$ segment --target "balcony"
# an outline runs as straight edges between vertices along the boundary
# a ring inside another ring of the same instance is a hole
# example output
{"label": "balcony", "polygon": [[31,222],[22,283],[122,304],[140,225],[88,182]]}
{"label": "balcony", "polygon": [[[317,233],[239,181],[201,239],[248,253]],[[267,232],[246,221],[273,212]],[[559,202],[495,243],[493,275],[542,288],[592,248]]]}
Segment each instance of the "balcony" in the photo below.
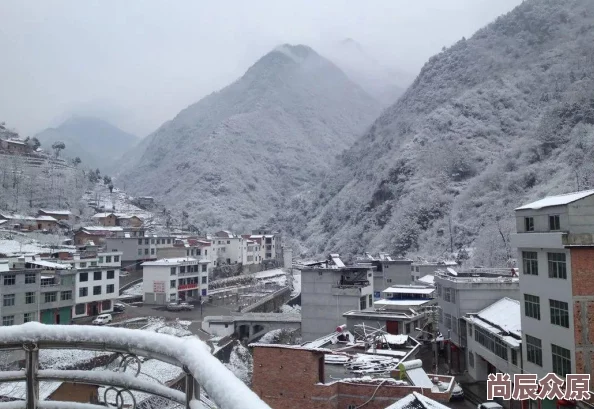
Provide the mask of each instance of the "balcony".
{"label": "balcony", "polygon": [[[164,399],[187,408],[256,409],[271,409],[259,397],[230,372],[223,364],[210,354],[209,349],[203,342],[195,338],[181,338],[164,334],[140,334],[138,330],[108,327],[45,325],[37,323],[6,327],[0,332],[0,351],[24,350],[26,357],[25,370],[0,372],[0,382],[26,382],[26,399],[0,404],[0,408],[21,408],[106,409],[101,405],[88,402],[88,398],[83,402],[44,401],[38,400],[40,381],[59,381],[107,387],[102,400],[107,400],[109,391],[118,408],[136,409],[137,403],[131,391],[137,391]],[[116,352],[123,356],[119,371],[93,370],[39,370],[39,353],[40,349],[72,349]],[[138,378],[142,363],[138,357],[150,358],[183,368],[185,375],[185,393],[155,381],[151,382]]]}
{"label": "balcony", "polygon": [[333,285],[331,291],[332,295],[341,296],[355,296],[359,297],[361,294],[361,290],[362,286],[354,285]]}

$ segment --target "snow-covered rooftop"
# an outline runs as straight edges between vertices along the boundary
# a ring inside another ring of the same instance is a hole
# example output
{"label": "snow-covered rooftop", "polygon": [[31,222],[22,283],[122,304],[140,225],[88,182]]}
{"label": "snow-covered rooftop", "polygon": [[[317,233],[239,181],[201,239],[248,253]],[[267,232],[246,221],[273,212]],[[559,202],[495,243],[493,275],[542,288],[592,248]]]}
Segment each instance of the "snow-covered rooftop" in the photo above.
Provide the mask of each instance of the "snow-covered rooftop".
{"label": "snow-covered rooftop", "polygon": [[68,264],[64,264],[51,262],[43,260],[37,260],[33,261],[27,261],[27,263],[35,265],[46,268],[57,269],[70,269],[72,265]]}
{"label": "snow-covered rooftop", "polygon": [[417,306],[422,305],[431,301],[433,301],[431,299],[411,300],[391,300],[381,299],[374,302],[375,307],[376,306],[383,306],[381,305],[390,306],[406,306],[404,305]]}
{"label": "snow-covered rooftop", "polygon": [[475,324],[489,331],[502,336],[511,344],[515,346],[519,346],[519,341],[510,336],[505,335],[511,334],[521,338],[521,312],[520,301],[506,297],[499,300],[472,316],[466,317],[466,320]]}
{"label": "snow-covered rooftop", "polygon": [[412,392],[414,393],[408,395],[389,406],[384,409],[449,409],[447,406],[442,404],[423,395],[416,392]]}
{"label": "snow-covered rooftop", "polygon": [[173,266],[182,264],[186,262],[195,262],[199,260],[189,257],[179,257],[177,258],[166,258],[153,261],[150,261],[142,263],[142,266]]}
{"label": "snow-covered rooftop", "polygon": [[536,210],[548,207],[566,205],[573,202],[584,198],[594,194],[594,190],[587,190],[583,191],[570,193],[560,195],[550,196],[544,198],[524,205],[515,209],[516,210],[528,210],[526,209]]}
{"label": "snow-covered rooftop", "polygon": [[54,217],[47,215],[40,215],[42,216],[37,216],[34,218],[38,221],[44,221],[57,222],[57,218],[56,220]]}
{"label": "snow-covered rooftop", "polygon": [[40,211],[49,214],[54,214],[59,215],[68,216],[72,214],[69,210],[56,210],[44,209],[40,209]]}
{"label": "snow-covered rooftop", "polygon": [[416,280],[431,285],[435,284],[434,283],[434,275],[430,274],[418,278],[420,279]]}
{"label": "snow-covered rooftop", "polygon": [[383,291],[383,293],[390,294],[432,294],[435,290],[435,288],[431,288],[418,286],[392,286],[394,287],[389,287]]}
{"label": "snow-covered rooftop", "polygon": [[102,232],[119,231],[123,231],[123,228],[118,226],[88,226],[81,228],[84,230],[90,232]]}

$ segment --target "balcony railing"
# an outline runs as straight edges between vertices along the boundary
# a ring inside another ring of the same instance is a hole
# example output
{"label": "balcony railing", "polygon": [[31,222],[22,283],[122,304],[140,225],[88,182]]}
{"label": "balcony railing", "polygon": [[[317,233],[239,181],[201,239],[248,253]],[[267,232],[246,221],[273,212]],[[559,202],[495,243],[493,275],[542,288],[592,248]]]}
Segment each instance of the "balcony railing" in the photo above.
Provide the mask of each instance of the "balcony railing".
{"label": "balcony railing", "polygon": [[[39,380],[58,381],[107,386],[103,398],[107,400],[108,391],[116,395],[116,407],[134,409],[137,403],[131,391],[138,391],[166,399],[189,408],[254,409],[271,409],[212,355],[206,344],[195,338],[182,338],[132,329],[70,325],[66,326],[29,323],[4,328],[0,332],[0,350],[24,350],[26,355],[25,370],[0,372],[0,382],[26,381],[26,400],[0,403],[0,408],[23,408],[104,409],[105,406],[83,402],[39,401]],[[59,370],[39,370],[39,349],[77,349],[101,351],[112,351],[123,355],[121,371]],[[186,375],[185,393],[156,382],[136,378],[141,371],[141,363],[137,356],[151,358],[183,368]],[[132,405],[124,401],[124,395],[132,397]],[[136,367],[134,372],[125,372],[128,367]],[[208,396],[201,394],[201,388]]]}

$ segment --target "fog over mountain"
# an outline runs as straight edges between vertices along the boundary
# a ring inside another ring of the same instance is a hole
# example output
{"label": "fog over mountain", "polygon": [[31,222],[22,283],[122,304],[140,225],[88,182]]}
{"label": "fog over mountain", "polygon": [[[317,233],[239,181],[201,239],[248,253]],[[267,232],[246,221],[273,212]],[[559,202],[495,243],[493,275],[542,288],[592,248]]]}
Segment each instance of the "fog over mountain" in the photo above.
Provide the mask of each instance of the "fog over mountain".
{"label": "fog over mountain", "polygon": [[110,168],[121,155],[138,142],[138,138],[99,118],[80,116],[73,116],[55,128],[49,128],[35,135],[39,140],[43,149],[50,151],[53,143],[57,141],[64,141],[66,147],[60,155],[71,158],[79,157],[83,165],[92,169],[99,168],[105,172],[112,172]]}
{"label": "fog over mountain", "polygon": [[594,151],[594,3],[588,0],[529,0],[483,29],[429,59],[412,85],[397,103],[386,110],[354,145],[344,153],[319,188],[293,198],[292,207],[278,214],[274,222],[302,240],[304,250],[316,254],[332,251],[356,254],[362,249],[391,251],[400,254],[450,257],[451,253],[474,253],[474,262],[485,265],[501,265],[510,255],[509,234],[515,229],[513,209],[525,201],[553,193],[567,192],[594,186],[593,155]]}
{"label": "fog over mountain", "polygon": [[118,179],[133,193],[154,196],[176,211],[185,209],[198,225],[234,228],[256,226],[267,220],[287,198],[317,183],[335,157],[354,142],[380,113],[382,107],[332,63],[305,45],[283,45],[264,55],[239,79],[225,88],[208,96],[187,108],[146,138],[122,163]]}
{"label": "fog over mountain", "polygon": [[406,89],[414,81],[414,75],[398,69],[394,67],[390,67],[379,61],[359,43],[355,39],[348,38],[332,44],[322,49],[323,54],[332,61],[345,72],[349,78],[359,85],[382,104],[388,106],[392,104],[403,94]]}

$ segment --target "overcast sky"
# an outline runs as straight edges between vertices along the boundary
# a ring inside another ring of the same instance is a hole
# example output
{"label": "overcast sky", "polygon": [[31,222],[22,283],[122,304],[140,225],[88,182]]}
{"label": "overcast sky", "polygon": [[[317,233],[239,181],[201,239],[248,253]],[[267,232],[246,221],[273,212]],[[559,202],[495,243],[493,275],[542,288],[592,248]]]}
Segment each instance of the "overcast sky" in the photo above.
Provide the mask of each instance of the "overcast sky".
{"label": "overcast sky", "polygon": [[67,0],[1,0],[0,5],[0,120],[27,136],[58,122],[73,113],[98,115],[139,136],[145,136],[182,109],[209,93],[223,87],[238,77],[261,56],[280,43],[303,43],[319,49],[349,37],[354,39],[383,64],[415,74],[429,57],[464,36],[469,37],[478,29],[519,4],[522,0],[351,0],[242,0],[230,1],[182,0],[169,1],[139,0]]}

